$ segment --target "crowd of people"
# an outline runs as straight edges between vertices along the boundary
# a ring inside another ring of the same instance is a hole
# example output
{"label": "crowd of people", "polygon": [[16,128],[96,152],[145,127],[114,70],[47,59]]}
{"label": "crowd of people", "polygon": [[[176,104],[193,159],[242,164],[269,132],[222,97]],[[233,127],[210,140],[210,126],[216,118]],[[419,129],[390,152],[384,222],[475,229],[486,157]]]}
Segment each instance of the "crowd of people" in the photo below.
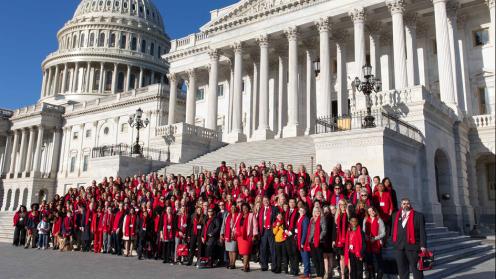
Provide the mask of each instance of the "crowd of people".
{"label": "crowd of people", "polygon": [[426,249],[425,221],[422,214],[413,210],[409,200],[403,197],[399,203],[390,178],[370,177],[367,168],[359,163],[344,171],[339,163],[327,174],[319,164],[314,173],[308,173],[303,165],[296,172],[290,164],[269,165],[264,162],[252,167],[242,163],[234,168],[223,163],[214,171],[204,171],[198,174],[187,176],[169,174],[165,177],[154,174],[124,178],[104,178],[99,184],[94,180],[90,186],[70,189],[64,196],[56,195],[51,201],[33,205],[30,212],[23,204],[13,219],[15,228],[13,245],[29,248],[48,249],[50,244],[54,250],[90,252],[129,256],[136,250],[137,259],[156,259],[171,264],[195,265],[200,268],[217,267],[236,268],[235,261],[242,260],[242,271],[250,272],[250,262],[259,262],[262,271],[288,274],[310,279],[313,270],[315,278],[332,278],[335,270],[339,271],[340,278],[363,278],[364,271],[369,278],[382,278],[384,267],[382,252],[384,245],[393,245],[400,278],[408,278],[411,271],[416,279],[424,276],[416,267],[419,251]]}

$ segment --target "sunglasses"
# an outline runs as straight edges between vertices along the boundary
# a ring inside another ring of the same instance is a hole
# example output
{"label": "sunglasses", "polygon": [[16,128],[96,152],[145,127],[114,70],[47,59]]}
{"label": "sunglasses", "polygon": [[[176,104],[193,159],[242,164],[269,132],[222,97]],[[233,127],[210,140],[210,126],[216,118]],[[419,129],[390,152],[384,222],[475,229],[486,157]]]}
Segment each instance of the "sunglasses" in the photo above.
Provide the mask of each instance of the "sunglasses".
{"label": "sunglasses", "polygon": [[363,197],[367,197],[369,195],[363,194],[365,195],[360,195]]}

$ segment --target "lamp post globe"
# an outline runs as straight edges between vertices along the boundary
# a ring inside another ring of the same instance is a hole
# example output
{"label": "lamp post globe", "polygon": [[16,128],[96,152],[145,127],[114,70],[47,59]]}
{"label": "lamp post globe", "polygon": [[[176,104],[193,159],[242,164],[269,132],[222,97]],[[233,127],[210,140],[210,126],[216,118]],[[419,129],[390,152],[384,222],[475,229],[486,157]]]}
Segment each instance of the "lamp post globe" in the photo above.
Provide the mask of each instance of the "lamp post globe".
{"label": "lamp post globe", "polygon": [[354,78],[353,85],[357,91],[362,92],[366,96],[366,100],[367,116],[365,116],[364,121],[362,125],[365,128],[371,128],[375,127],[375,119],[372,115],[371,110],[372,105],[371,101],[370,96],[373,92],[377,92],[376,93],[381,91],[382,84],[380,80],[374,77],[372,73],[372,66],[367,64],[362,67],[363,75],[363,81],[358,77]]}
{"label": "lamp post globe", "polygon": [[136,111],[136,113],[129,116],[128,123],[132,128],[136,128],[137,132],[136,140],[132,147],[131,154],[134,155],[143,155],[142,152],[142,148],[140,144],[139,145],[140,133],[140,129],[145,128],[149,125],[149,121],[148,119],[142,120],[143,110],[139,107]]}

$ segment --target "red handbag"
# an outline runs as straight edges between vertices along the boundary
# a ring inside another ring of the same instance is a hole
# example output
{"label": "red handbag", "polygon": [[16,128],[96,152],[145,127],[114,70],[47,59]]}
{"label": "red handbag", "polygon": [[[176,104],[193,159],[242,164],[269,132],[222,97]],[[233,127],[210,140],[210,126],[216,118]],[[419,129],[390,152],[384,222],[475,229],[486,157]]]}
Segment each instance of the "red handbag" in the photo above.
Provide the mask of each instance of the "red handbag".
{"label": "red handbag", "polygon": [[189,253],[189,250],[186,244],[178,244],[177,248],[177,252],[176,252],[178,257],[188,257]]}
{"label": "red handbag", "polygon": [[420,251],[419,254],[419,259],[417,264],[417,268],[419,271],[423,271],[432,270],[434,263],[434,256],[433,252],[429,251],[430,250],[425,250],[425,252]]}

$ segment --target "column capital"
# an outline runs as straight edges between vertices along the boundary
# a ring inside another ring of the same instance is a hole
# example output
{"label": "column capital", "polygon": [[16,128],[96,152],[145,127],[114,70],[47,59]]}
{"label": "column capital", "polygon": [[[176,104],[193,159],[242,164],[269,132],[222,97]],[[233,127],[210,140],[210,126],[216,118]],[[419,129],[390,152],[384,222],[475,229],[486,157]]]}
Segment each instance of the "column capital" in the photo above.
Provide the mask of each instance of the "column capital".
{"label": "column capital", "polygon": [[231,46],[233,49],[234,53],[241,53],[243,48],[243,43],[240,41],[236,41],[238,42],[234,42]]}
{"label": "column capital", "polygon": [[406,5],[406,2],[403,0],[386,0],[386,4],[388,7],[392,15],[393,14],[400,13],[400,14],[404,13]]}
{"label": "column capital", "polygon": [[209,49],[208,54],[210,58],[210,60],[218,61],[219,60],[220,52],[218,49]]}
{"label": "column capital", "polygon": [[495,6],[495,0],[486,0],[484,1],[486,5],[490,8],[494,8]]}
{"label": "column capital", "polygon": [[381,31],[383,26],[381,22],[373,20],[374,21],[368,21],[366,25],[367,30],[371,36],[377,35],[381,35],[380,34]]}
{"label": "column capital", "polygon": [[296,40],[297,40],[299,32],[297,27],[295,26],[287,28],[284,32],[289,41]]}
{"label": "column capital", "polygon": [[451,20],[455,21],[457,16],[460,5],[458,2],[452,1],[448,1],[446,7],[447,15],[449,20]]}
{"label": "column capital", "polygon": [[348,13],[354,23],[363,22],[365,21],[366,17],[366,12],[364,8],[363,7],[359,7],[353,9]]}
{"label": "column capital", "polygon": [[320,19],[315,21],[315,24],[319,32],[327,32],[331,31],[331,19],[328,17],[321,17]]}
{"label": "column capital", "polygon": [[269,36],[266,34],[261,34],[256,40],[260,47],[268,47],[269,45]]}
{"label": "column capital", "polygon": [[177,74],[172,72],[173,73],[168,73],[167,76],[168,80],[169,78],[170,83],[176,83],[177,81]]}
{"label": "column capital", "polygon": [[190,68],[192,69],[189,69],[186,71],[189,79],[193,79],[196,78],[196,74],[197,72],[195,68]]}
{"label": "column capital", "polygon": [[407,12],[404,16],[405,25],[412,29],[416,29],[417,17],[417,13],[415,12]]}

